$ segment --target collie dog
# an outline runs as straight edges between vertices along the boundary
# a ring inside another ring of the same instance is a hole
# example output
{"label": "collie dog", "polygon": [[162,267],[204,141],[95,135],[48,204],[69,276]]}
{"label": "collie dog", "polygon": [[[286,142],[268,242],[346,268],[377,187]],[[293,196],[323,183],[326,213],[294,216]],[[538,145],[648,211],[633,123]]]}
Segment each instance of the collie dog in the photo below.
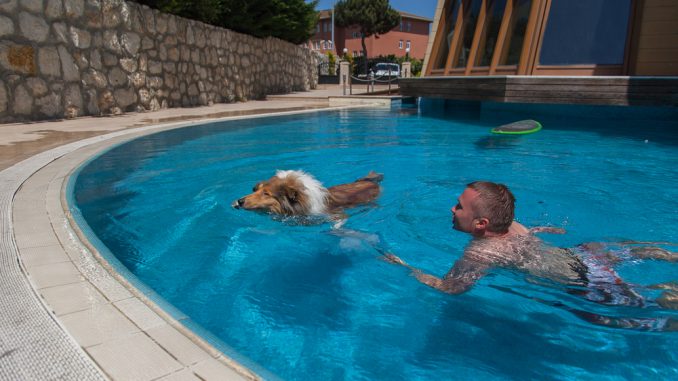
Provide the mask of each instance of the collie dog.
{"label": "collie dog", "polygon": [[252,193],[232,202],[233,207],[285,216],[307,216],[340,215],[343,209],[371,202],[379,196],[381,191],[379,184],[383,178],[383,174],[378,174],[372,171],[366,176],[351,183],[325,188],[319,181],[309,174],[299,170],[278,170],[276,175],[265,181],[257,183],[254,187]]}

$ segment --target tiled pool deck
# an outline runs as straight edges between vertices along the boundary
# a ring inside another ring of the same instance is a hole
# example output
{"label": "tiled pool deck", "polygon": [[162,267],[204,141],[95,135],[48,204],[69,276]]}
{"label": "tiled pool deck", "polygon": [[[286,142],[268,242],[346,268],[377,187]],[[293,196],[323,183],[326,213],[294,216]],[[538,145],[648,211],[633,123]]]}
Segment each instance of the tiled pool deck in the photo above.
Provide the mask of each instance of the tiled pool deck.
{"label": "tiled pool deck", "polygon": [[248,118],[252,115],[308,112],[327,107],[328,102],[306,97],[302,99],[281,99],[188,109],[175,109],[105,118],[84,118],[65,121],[24,124],[0,125],[0,264],[0,380],[39,380],[48,379],[81,380],[236,380],[259,379],[258,375],[241,366],[184,327],[132,286],[106,263],[83,237],[69,215],[64,193],[69,174],[88,158],[114,144],[153,132],[203,123],[207,120]]}

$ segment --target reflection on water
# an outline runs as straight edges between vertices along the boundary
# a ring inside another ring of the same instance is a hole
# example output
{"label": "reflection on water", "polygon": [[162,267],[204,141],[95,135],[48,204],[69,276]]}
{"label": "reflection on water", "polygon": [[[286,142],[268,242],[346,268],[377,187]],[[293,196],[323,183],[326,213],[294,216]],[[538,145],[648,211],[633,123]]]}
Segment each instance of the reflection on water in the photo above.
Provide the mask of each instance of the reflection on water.
{"label": "reflection on water", "polygon": [[514,147],[520,144],[521,139],[525,139],[529,137],[509,135],[501,135],[491,134],[488,132],[488,136],[480,138],[473,143],[479,148],[482,149],[509,149]]}

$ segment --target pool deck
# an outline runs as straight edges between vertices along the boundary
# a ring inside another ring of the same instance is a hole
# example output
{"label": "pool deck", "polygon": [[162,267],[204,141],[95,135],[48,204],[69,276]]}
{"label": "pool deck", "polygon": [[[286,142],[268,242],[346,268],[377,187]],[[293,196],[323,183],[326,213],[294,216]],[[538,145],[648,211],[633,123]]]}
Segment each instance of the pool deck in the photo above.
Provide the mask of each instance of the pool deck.
{"label": "pool deck", "polygon": [[77,380],[253,380],[262,376],[240,365],[182,325],[180,312],[168,313],[130,284],[107,263],[84,237],[70,215],[64,193],[69,174],[83,162],[114,144],[158,131],[200,124],[210,120],[239,119],[329,109],[330,97],[341,95],[342,89],[332,87],[310,92],[271,97],[271,100],[125,114],[120,116],[0,125],[0,284],[0,380],[16,380],[70,379]]}

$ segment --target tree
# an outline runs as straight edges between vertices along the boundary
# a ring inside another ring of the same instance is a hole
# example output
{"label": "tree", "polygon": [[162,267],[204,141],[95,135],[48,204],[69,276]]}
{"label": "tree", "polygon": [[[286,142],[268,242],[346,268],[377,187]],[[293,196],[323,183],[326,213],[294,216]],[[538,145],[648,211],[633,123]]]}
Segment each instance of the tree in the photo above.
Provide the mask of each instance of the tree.
{"label": "tree", "polygon": [[222,0],[138,0],[137,2],[157,9],[161,11],[179,16],[212,24],[219,25],[219,17],[222,6]]}
{"label": "tree", "polygon": [[[365,42],[365,38],[373,35],[378,38],[380,34],[384,34],[399,25],[400,21],[400,14],[394,9],[390,5],[388,0],[339,0],[335,6],[335,23],[340,27],[358,26],[360,30],[363,55],[367,59],[367,50]],[[367,61],[365,58],[365,71],[367,74]]]}
{"label": "tree", "polygon": [[165,12],[227,28],[239,32],[259,37],[273,36],[297,44],[305,43],[313,34],[318,18],[318,14],[316,10],[317,0],[308,3],[303,0],[137,0],[137,2],[153,7]]}
{"label": "tree", "polygon": [[222,26],[240,32],[260,37],[273,36],[297,44],[305,43],[313,35],[318,19],[318,14],[315,9],[318,0],[307,3],[303,0],[222,0],[223,6],[221,21]]}

